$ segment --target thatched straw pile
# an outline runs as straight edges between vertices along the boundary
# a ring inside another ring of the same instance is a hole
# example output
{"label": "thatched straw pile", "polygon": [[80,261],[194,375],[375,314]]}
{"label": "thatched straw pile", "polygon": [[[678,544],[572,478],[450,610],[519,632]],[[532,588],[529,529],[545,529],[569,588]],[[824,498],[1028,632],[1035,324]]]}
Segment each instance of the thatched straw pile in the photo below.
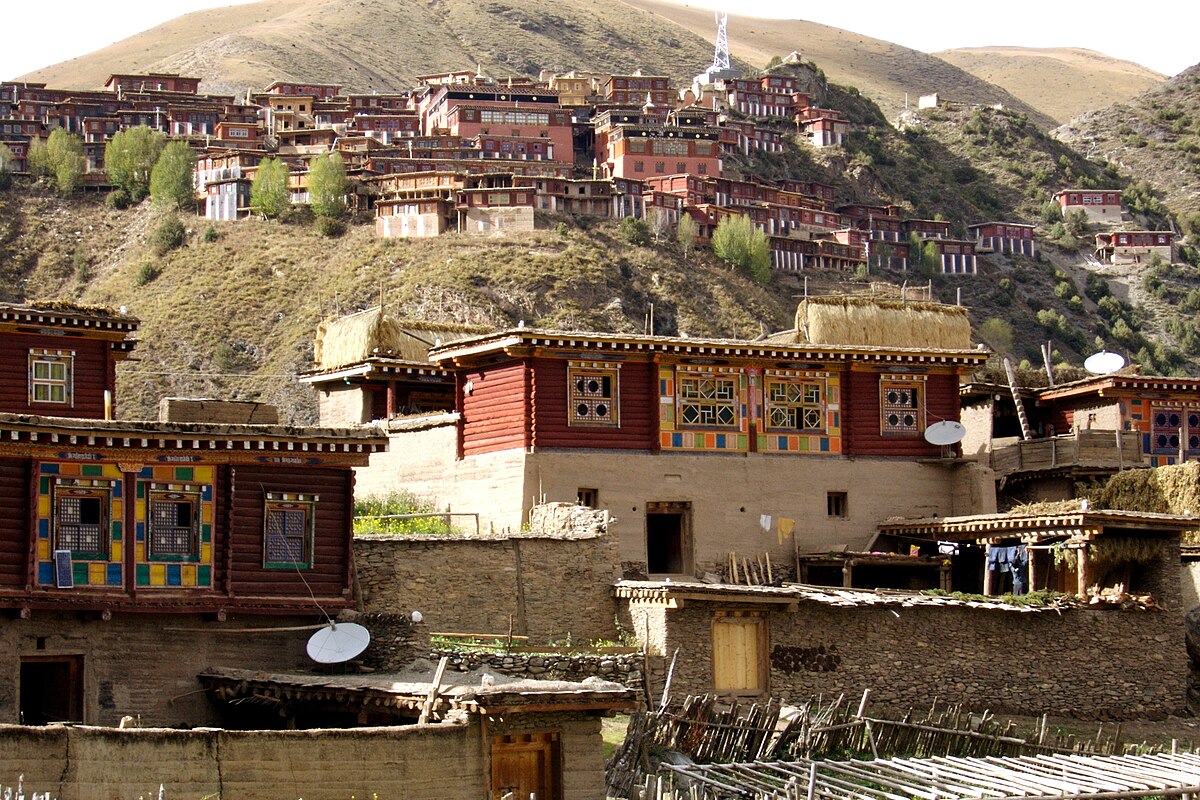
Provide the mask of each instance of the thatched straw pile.
{"label": "thatched straw pile", "polygon": [[386,357],[421,362],[428,361],[428,350],[436,345],[491,331],[490,328],[449,323],[398,320],[386,315],[380,307],[319,323],[314,346],[314,359],[319,369],[330,369],[357,363],[373,357]]}
{"label": "thatched straw pile", "polygon": [[959,350],[971,349],[971,332],[967,308],[928,302],[908,302],[867,297],[833,296],[807,298],[800,303],[796,317],[796,342],[816,344]]}
{"label": "thatched straw pile", "polygon": [[[1185,515],[1190,514],[1200,514],[1200,461],[1142,470],[1128,470],[1117,473],[1093,497],[1093,507],[1122,510]],[[1185,531],[1181,539],[1186,543],[1200,543],[1200,531]]]}
{"label": "thatched straw pile", "polygon": [[1161,539],[1132,537],[1106,536],[1098,538],[1089,545],[1089,554],[1091,559],[1099,564],[1112,565],[1130,563],[1138,564],[1155,562],[1163,556],[1163,545]]}

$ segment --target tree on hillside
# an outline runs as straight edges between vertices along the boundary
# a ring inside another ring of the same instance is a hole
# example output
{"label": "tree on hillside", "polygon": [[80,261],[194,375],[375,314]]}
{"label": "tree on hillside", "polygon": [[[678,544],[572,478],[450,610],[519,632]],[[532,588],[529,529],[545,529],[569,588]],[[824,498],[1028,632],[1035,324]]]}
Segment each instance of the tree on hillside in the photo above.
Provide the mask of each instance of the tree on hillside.
{"label": "tree on hillside", "polygon": [[52,171],[49,161],[49,156],[45,140],[38,138],[32,138],[27,150],[26,159],[28,171],[35,177],[45,177],[51,175]]}
{"label": "tree on hillside", "polygon": [[114,187],[125,191],[130,200],[135,203],[140,202],[149,193],[151,173],[165,145],[166,136],[161,132],[142,125],[117,132],[105,146],[105,169],[110,182]]}
{"label": "tree on hillside", "polygon": [[0,143],[0,190],[6,190],[11,184],[14,158],[10,149],[2,143]]}
{"label": "tree on hillside", "polygon": [[314,214],[318,217],[338,219],[344,216],[347,206],[346,198],[349,188],[343,157],[337,152],[318,156],[311,161],[309,169],[308,186],[310,205]]}
{"label": "tree on hillside", "polygon": [[50,171],[60,192],[69,193],[76,191],[81,187],[86,164],[81,138],[58,127],[51,133],[46,144],[46,156]]}
{"label": "tree on hillside", "polygon": [[156,205],[172,209],[185,210],[194,208],[196,200],[193,178],[193,172],[195,161],[195,151],[184,141],[173,141],[166,145],[151,172],[149,185],[151,197]]}
{"label": "tree on hillside", "polygon": [[676,236],[683,256],[686,261],[691,255],[694,249],[698,230],[698,226],[692,217],[688,214],[684,212],[679,221],[677,227]]}
{"label": "tree on hillside", "polygon": [[713,234],[712,242],[714,253],[722,260],[748,274],[759,284],[769,283],[771,262],[769,241],[764,231],[756,227],[747,215],[734,215],[722,219]]}
{"label": "tree on hillside", "polygon": [[288,183],[289,172],[286,165],[274,158],[266,158],[258,166],[251,187],[251,211],[273,220],[283,215],[291,205]]}

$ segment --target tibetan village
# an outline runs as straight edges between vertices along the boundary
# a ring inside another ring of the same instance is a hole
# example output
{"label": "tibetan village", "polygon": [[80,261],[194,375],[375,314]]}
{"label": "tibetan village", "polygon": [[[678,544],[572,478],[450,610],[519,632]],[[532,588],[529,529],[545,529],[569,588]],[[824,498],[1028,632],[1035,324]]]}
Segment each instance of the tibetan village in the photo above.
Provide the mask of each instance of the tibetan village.
{"label": "tibetan village", "polygon": [[[712,800],[733,798],[1200,797],[1200,758],[1187,742],[1147,742],[1120,727],[1188,715],[1200,644],[1188,630],[1200,601],[1200,378],[1170,377],[1098,347],[1082,370],[1029,382],[975,329],[966,304],[938,301],[933,279],[964,287],[1017,258],[1034,262],[1043,246],[1030,219],[975,219],[962,229],[895,204],[862,202],[802,172],[767,179],[728,169],[732,160],[841,149],[855,124],[804,81],[797,52],[762,72],[731,68],[723,17],[713,64],[686,85],[665,75],[580,72],[494,79],[478,68],[425,75],[405,91],[360,93],[290,78],[235,95],[203,94],[201,78],[164,73],[115,74],[92,91],[21,81],[0,82],[0,159],[19,187],[68,179],[114,208],[140,202],[129,160],[139,141],[162,149],[153,184],[171,153],[185,153],[180,217],[215,237],[300,206],[327,227],[369,225],[380,249],[527,237],[544,230],[609,219],[625,235],[719,250],[724,231],[744,222],[767,278],[793,275],[787,325],[744,336],[694,336],[648,316],[643,329],[586,330],[522,320],[499,325],[382,302],[341,308],[307,330],[305,369],[276,377],[306,394],[311,416],[297,420],[262,398],[161,395],[153,413],[128,414],[126,374],[155,363],[135,297],[152,270],[108,306],[25,294],[0,305],[0,798],[477,799],[482,800]],[[1178,262],[1178,232],[1133,224],[1121,190],[1060,185],[1056,213],[1091,225],[1096,263]],[[888,276],[889,280],[808,291],[807,276]],[[73,148],[78,174],[62,171],[61,148]],[[930,94],[921,111],[945,109],[948,101]]]}

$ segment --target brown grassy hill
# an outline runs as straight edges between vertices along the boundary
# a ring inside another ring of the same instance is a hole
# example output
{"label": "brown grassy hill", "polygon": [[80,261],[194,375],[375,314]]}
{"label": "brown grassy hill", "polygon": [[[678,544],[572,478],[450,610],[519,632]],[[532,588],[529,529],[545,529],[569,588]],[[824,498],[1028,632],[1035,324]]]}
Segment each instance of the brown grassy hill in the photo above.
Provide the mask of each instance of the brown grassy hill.
{"label": "brown grassy hill", "polygon": [[1130,101],[1083,114],[1053,132],[1055,136],[1081,152],[1109,159],[1128,173],[1161,189],[1161,199],[1180,220],[1186,231],[1200,238],[1200,65],[1196,65]]}
{"label": "brown grassy hill", "polygon": [[1137,96],[1166,80],[1165,76],[1135,63],[1113,58],[1094,51],[1078,48],[1036,48],[994,46],[946,50],[932,54],[986,81],[1003,88],[1060,124],[1080,114]]}
{"label": "brown grassy hill", "polygon": [[[798,51],[806,61],[814,62],[836,83],[854,86],[878,104],[888,118],[893,119],[903,109],[906,92],[914,106],[919,95],[936,92],[950,98],[973,103],[999,103],[1027,114],[1039,125],[1049,127],[1050,119],[1016,96],[934,56],[892,43],[849,31],[803,20],[766,19],[730,14],[728,31],[732,54],[760,67],[774,56],[785,56],[793,50]],[[652,12],[710,41],[715,27],[712,11],[667,0],[624,0],[630,5]]]}
{"label": "brown grassy hill", "polygon": [[[628,0],[602,4],[591,0],[287,0],[262,0],[253,4],[194,12],[79,58],[38,70],[21,77],[63,87],[96,88],[113,72],[151,70],[181,72],[202,77],[208,92],[243,92],[280,78],[339,83],[351,91],[406,89],[417,75],[478,65],[494,76],[537,73],[540,69],[657,72],[688,80],[711,62],[713,29],[712,13],[661,0]],[[855,85],[893,117],[903,106],[905,91],[913,96],[932,91],[971,102],[999,102],[1030,114],[1041,125],[1051,121],[1002,90],[927,54],[839,29],[802,21],[731,17],[731,46],[736,60],[761,68],[771,57],[799,50],[806,59],[818,63],[833,81]]]}

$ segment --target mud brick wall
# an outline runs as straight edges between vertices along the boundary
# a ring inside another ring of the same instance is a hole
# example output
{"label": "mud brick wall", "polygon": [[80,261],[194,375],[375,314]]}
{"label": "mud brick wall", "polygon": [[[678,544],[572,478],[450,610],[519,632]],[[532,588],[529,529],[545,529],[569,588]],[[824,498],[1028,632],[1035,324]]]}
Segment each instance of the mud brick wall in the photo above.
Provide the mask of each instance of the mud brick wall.
{"label": "mud brick wall", "polygon": [[[900,712],[913,707],[928,707],[935,696],[942,702],[961,702],[973,709],[1012,714],[1049,714],[1098,719],[1158,718],[1183,711],[1188,674],[1182,613],[1079,609],[1035,613],[955,607],[846,608],[801,601],[795,611],[761,609],[768,623],[769,694],[797,702],[816,694],[857,696],[870,688],[872,709]],[[633,630],[642,638],[648,629],[651,653],[668,658],[679,647],[671,693],[676,697],[712,691],[712,612],[727,608],[716,603],[689,601],[683,609],[633,608]]]}
{"label": "mud brick wall", "polygon": [[[291,731],[245,731],[138,729],[0,726],[0,793],[22,781],[25,795],[48,792],[58,800],[107,800],[111,798],[157,797],[160,783],[167,797],[236,797],[240,800],[276,800],[302,797],[308,800],[345,800],[351,796],[429,800],[488,796],[479,719],[473,716],[469,722],[400,727]],[[580,713],[513,715],[487,727],[487,735],[531,731],[559,731],[562,750],[564,799],[571,800],[603,800],[604,788],[599,718]]]}
{"label": "mud brick wall", "polygon": [[362,611],[410,614],[413,610],[421,611],[424,631],[507,634],[512,619],[513,632],[541,643],[570,637],[576,641],[617,638],[614,620],[616,609],[611,586],[620,578],[616,538],[606,533],[558,533],[439,537],[417,536],[359,536],[353,541]]}

